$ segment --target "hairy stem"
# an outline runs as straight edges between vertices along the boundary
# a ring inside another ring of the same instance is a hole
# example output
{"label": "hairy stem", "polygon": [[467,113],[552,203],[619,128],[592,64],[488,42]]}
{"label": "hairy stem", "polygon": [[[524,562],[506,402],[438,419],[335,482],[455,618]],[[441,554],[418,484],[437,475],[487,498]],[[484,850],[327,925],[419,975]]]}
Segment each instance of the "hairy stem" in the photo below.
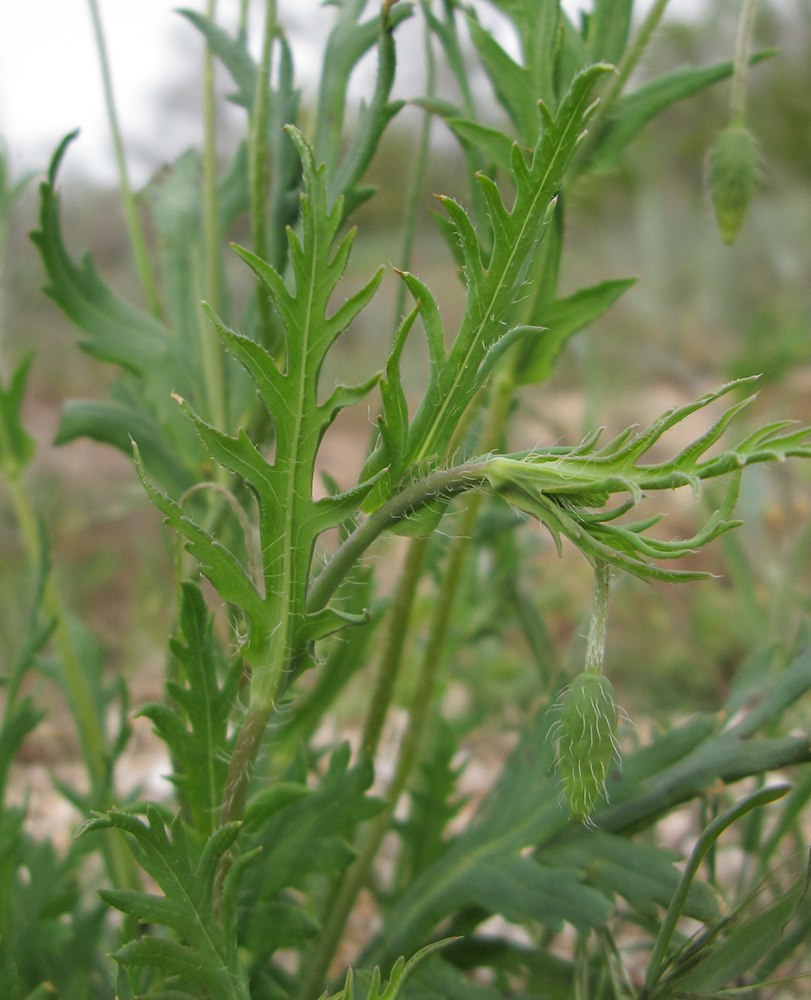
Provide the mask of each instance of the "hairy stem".
{"label": "hairy stem", "polygon": [[736,41],[733,76],[730,103],[730,118],[731,124],[742,124],[745,116],[747,82],[757,9],[757,0],[744,0]]}
{"label": "hairy stem", "polygon": [[410,617],[416,592],[421,576],[430,536],[416,537],[411,540],[403,569],[400,575],[389,614],[389,632],[378,670],[375,687],[365,721],[361,744],[365,753],[374,758],[395,685],[409,628]]}
{"label": "hairy stem", "polygon": [[224,825],[235,820],[241,820],[243,814],[250,778],[272,708],[268,709],[250,706],[239,733],[230,763],[225,785],[219,825]]}
{"label": "hairy stem", "polygon": [[595,579],[593,604],[587,639],[585,670],[591,673],[602,673],[602,668],[605,652],[608,603],[610,587],[610,564],[598,559],[595,568]]}
{"label": "hairy stem", "polygon": [[[418,759],[439,668],[442,664],[451,620],[472,536],[479,514],[482,498],[480,493],[472,493],[465,499],[459,530],[451,545],[438,595],[416,687],[409,708],[409,722],[400,747],[396,770],[386,794],[387,808],[372,821],[355,860],[344,876],[309,962],[307,973],[298,1000],[316,1000],[322,991],[325,978],[357,896],[367,879],[373,861],[390,826],[393,813]],[[480,442],[482,451],[490,451],[500,440],[515,387],[515,380],[511,368],[494,379],[487,421]],[[402,641],[396,651],[398,667],[403,646]],[[409,596],[412,602],[416,583]]]}
{"label": "hairy stem", "polygon": [[119,178],[119,183],[126,223],[135,258],[140,281],[150,312],[157,318],[161,318],[161,308],[156,286],[151,270],[144,232],[142,228],[134,195],[130,184],[122,138],[114,100],[108,56],[98,6],[96,0],[88,0],[101,68],[105,101],[113,142]]}
{"label": "hairy stem", "polygon": [[311,586],[306,610],[311,613],[319,610],[325,606],[349,570],[383,531],[411,515],[425,504],[439,497],[450,498],[486,483],[486,462],[472,462],[433,473],[405,488],[376,510],[341,544]]}

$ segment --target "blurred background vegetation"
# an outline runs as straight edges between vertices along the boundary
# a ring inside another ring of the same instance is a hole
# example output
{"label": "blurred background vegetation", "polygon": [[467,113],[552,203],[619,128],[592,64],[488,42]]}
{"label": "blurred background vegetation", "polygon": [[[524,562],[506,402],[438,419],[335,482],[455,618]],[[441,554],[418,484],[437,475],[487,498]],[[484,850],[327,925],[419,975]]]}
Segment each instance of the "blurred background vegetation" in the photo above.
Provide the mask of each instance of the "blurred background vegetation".
{"label": "blurred background vegetation", "polygon": [[[632,422],[646,423],[668,405],[685,402],[731,377],[763,373],[761,395],[739,428],[784,416],[811,423],[811,0],[761,5],[755,47],[778,51],[751,71],[748,123],[760,142],[762,176],[751,213],[734,248],[722,245],[705,189],[705,154],[728,117],[728,83],[676,105],[647,126],[617,170],[580,184],[569,196],[570,231],[564,253],[561,294],[606,278],[639,277],[639,281],[598,325],[573,339],[550,382],[522,399],[509,444],[514,448],[575,441],[595,425],[614,432]],[[172,615],[169,543],[127,460],[111,449],[82,440],[59,449],[51,446],[62,401],[77,396],[103,398],[108,370],[75,348],[76,332],[42,293],[43,267],[27,235],[37,222],[36,178],[13,209],[2,282],[2,357],[4,378],[24,351],[37,350],[25,419],[39,446],[33,474],[38,503],[48,522],[63,593],[109,649],[111,668],[127,674],[136,703],[159,695],[165,645]],[[630,713],[661,716],[717,706],[749,650],[802,637],[811,599],[811,474],[803,462],[789,469],[758,466],[745,478],[740,508],[746,527],[716,542],[700,561],[720,578],[678,588],[623,578],[614,589],[606,667]],[[512,598],[486,548],[468,582],[466,632],[458,635],[447,682],[448,711],[520,704],[533,695],[535,682],[525,638],[498,635],[499,602]],[[381,259],[396,260],[403,196],[421,117],[419,108],[406,108],[385,136],[368,180],[381,189],[356,215],[360,231],[349,286]],[[73,255],[89,250],[105,281],[125,299],[140,299],[118,194],[67,172],[62,184],[64,231]],[[579,654],[592,574],[583,559],[569,551],[560,565],[549,540],[534,533],[534,587],[528,596],[547,621],[550,635],[542,637],[548,669]],[[462,293],[453,264],[429,217],[435,191],[465,199],[463,158],[449,133],[437,121],[413,265],[449,313],[461,308]],[[731,57],[740,3],[712,0],[695,21],[666,23],[657,34],[646,62],[659,73],[683,64],[702,65]],[[396,279],[389,274],[373,306],[342,341],[332,362],[336,369],[374,371],[386,357],[395,306]],[[24,561],[10,511],[0,499],[0,655],[4,656],[25,596],[18,583]],[[370,425],[364,416],[349,416],[330,432],[332,473],[347,481],[362,462]],[[196,67],[189,62],[188,82],[167,94],[156,136],[198,114]],[[664,526],[670,536],[690,531],[691,517],[678,492]],[[420,382],[426,364],[415,349],[410,361],[412,386]],[[226,119],[221,145],[232,140]],[[351,713],[352,687],[344,700]]]}

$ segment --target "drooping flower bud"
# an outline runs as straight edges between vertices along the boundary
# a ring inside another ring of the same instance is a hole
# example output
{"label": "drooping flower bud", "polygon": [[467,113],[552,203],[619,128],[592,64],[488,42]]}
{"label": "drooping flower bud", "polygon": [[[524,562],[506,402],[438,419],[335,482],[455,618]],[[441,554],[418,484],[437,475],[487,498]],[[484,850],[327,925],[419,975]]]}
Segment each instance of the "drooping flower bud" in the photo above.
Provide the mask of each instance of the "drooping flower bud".
{"label": "drooping flower bud", "polygon": [[731,245],[735,240],[745,218],[757,178],[757,143],[751,132],[741,124],[731,124],[719,134],[710,152],[708,177],[710,191],[721,236],[724,242]]}
{"label": "drooping flower bud", "polygon": [[601,673],[585,671],[575,677],[563,698],[560,719],[559,762],[571,818],[577,823],[586,823],[603,790],[609,766],[615,753],[618,710],[611,682]]}

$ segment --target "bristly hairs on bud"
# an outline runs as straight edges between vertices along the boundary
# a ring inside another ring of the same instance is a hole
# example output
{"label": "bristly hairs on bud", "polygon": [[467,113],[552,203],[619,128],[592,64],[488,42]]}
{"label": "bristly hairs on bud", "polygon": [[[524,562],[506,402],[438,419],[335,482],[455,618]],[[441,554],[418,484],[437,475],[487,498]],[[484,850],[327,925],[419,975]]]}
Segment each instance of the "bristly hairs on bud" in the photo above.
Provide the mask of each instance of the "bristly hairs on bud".
{"label": "bristly hairs on bud", "polygon": [[612,684],[603,674],[602,666],[604,657],[607,622],[607,611],[610,583],[610,566],[599,559],[595,566],[594,600],[587,640],[585,669],[572,682],[561,700],[560,729],[558,753],[565,794],[572,820],[579,823],[588,823],[595,804],[603,792],[608,769],[618,749],[616,738],[618,711]]}

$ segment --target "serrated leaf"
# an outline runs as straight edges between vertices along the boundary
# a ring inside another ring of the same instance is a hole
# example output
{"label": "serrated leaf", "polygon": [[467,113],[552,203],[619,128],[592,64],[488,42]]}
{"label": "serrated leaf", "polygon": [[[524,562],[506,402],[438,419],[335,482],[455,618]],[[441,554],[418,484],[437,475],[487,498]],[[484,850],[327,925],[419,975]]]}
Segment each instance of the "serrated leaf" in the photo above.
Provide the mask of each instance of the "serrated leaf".
{"label": "serrated leaf", "polygon": [[339,386],[324,402],[318,403],[320,374],[328,349],[374,296],[383,269],[330,314],[330,301],[346,266],[355,232],[351,231],[333,248],[343,218],[341,200],[328,205],[326,167],[316,165],[312,148],[292,126],[287,130],[300,151],[305,187],[302,197],[302,234],[288,231],[293,287],[291,291],[276,269],[244,249],[235,249],[264,285],[285,328],[286,348],[283,371],[260,344],[227,328],[210,310],[223,344],[240,361],[254,381],[275,428],[275,449],[272,461],[267,461],[242,430],[233,438],[202,419],[184,399],[178,399],[212,457],[245,480],[255,492],[260,514],[260,536],[263,560],[263,595],[235,557],[183,514],[180,507],[144,480],[145,486],[170,523],[190,540],[189,547],[224,599],[237,603],[250,619],[251,630],[243,655],[254,668],[252,694],[269,711],[284,667],[297,648],[352,621],[360,621],[328,609],[313,619],[306,614],[306,597],[314,542],[320,533],[339,524],[357,507],[372,481],[344,494],[312,500],[315,460],[324,434],[342,408],[361,400],[377,382],[377,375],[356,387]]}
{"label": "serrated leaf", "polygon": [[574,81],[554,118],[544,109],[545,123],[529,164],[516,144],[511,149],[511,175],[517,191],[511,212],[507,210],[494,183],[484,175],[477,178],[487,204],[493,230],[493,250],[485,253],[472,223],[462,207],[449,198],[441,200],[453,223],[463,255],[467,295],[465,316],[450,352],[446,354],[441,320],[429,290],[414,275],[402,275],[412,294],[419,303],[432,357],[429,385],[410,427],[404,467],[440,461],[464,409],[488,376],[485,362],[490,352],[505,336],[516,333],[505,328],[505,317],[515,301],[554,208],[554,202],[591,110],[591,95],[597,80],[612,68],[601,65],[586,68]]}
{"label": "serrated leaf", "polygon": [[331,175],[337,170],[346,104],[347,90],[349,78],[359,60],[380,38],[382,31],[390,31],[412,14],[411,3],[400,2],[390,10],[388,25],[383,25],[379,14],[359,23],[358,19],[362,13],[362,4],[341,4],[326,44],[321,72],[314,146],[317,157],[325,162]]}
{"label": "serrated leaf", "polygon": [[[326,774],[314,788],[307,788],[305,773],[298,782],[291,773],[278,793],[271,789],[254,797],[246,807],[246,821],[253,836],[251,843],[262,848],[263,863],[250,869],[245,880],[243,931],[250,940],[272,942],[274,947],[280,947],[285,935],[297,934],[303,929],[310,935],[311,922],[291,911],[292,902],[285,890],[305,888],[313,874],[340,874],[356,855],[347,839],[359,823],[376,815],[385,807],[383,802],[367,795],[374,776],[371,761],[365,756],[353,767],[349,767],[351,752],[347,743],[332,753]],[[268,929],[264,918],[267,908],[278,907],[280,916],[289,916],[293,923]]]}
{"label": "serrated leaf", "polygon": [[[172,823],[170,840],[160,815],[151,806],[148,812],[148,826],[130,814],[113,811],[89,821],[80,833],[111,827],[122,831],[135,858],[162,890],[163,897],[132,890],[102,890],[100,894],[111,905],[144,920],[162,925],[176,932],[181,941],[146,936],[123,945],[113,956],[120,964],[128,966],[156,966],[164,972],[204,986],[213,1000],[250,1000],[247,976],[238,956],[235,930],[227,921],[223,925],[215,914],[213,901],[214,881],[218,861],[234,843],[240,832],[240,824],[232,823],[218,828],[206,843],[197,863],[193,864],[182,818],[179,814]],[[232,883],[225,892],[233,897],[238,887]],[[227,906],[225,895],[221,906]]]}
{"label": "serrated leaf", "polygon": [[[599,451],[596,446],[600,433],[588,437],[577,448],[553,448],[526,454],[522,458],[496,457],[485,462],[486,475],[493,489],[514,506],[539,519],[558,542],[561,535],[568,537],[594,563],[600,559],[643,578],[676,581],[694,579],[704,575],[661,567],[649,560],[681,558],[742,523],[731,519],[737,498],[741,470],[747,465],[794,456],[811,457],[811,427],[783,434],[781,425],[773,425],[765,435],[756,432],[736,447],[706,460],[701,457],[721,437],[731,422],[749,402],[745,399],[733,405],[703,434],[671,460],[647,466],[637,462],[663,435],[687,417],[751,380],[725,384],[690,404],[668,410],[641,433],[624,432]],[[724,501],[693,538],[663,541],[644,534],[658,518],[627,524],[611,524],[640,500],[646,491],[689,486],[697,493],[703,480],[733,472]],[[627,492],[632,499],[612,510],[594,514],[589,508],[604,508],[612,493]]]}
{"label": "serrated leaf", "polygon": [[[402,956],[397,959],[392,967],[388,981],[383,986],[380,968],[375,967],[366,995],[366,1000],[399,1000],[408,981],[420,965],[432,954],[452,943],[456,939],[447,938],[431,943],[420,949],[407,962]],[[354,1000],[354,976],[351,967],[347,972],[344,988],[331,996],[328,1000]]]}
{"label": "serrated leaf", "polygon": [[40,187],[40,229],[30,235],[40,253],[50,282],[44,291],[87,336],[79,345],[97,359],[120,366],[137,385],[132,396],[160,426],[167,442],[166,447],[182,456],[184,461],[194,466],[202,462],[204,454],[191,429],[171,401],[171,393],[175,390],[193,399],[196,394],[190,367],[178,340],[155,318],[114,296],[102,281],[88,254],[78,266],[69,255],[62,239],[59,200],[56,190],[57,173],[66,149],[78,133],[71,133],[60,145],[53,157],[47,179]]}
{"label": "serrated leaf", "polygon": [[553,930],[560,930],[565,920],[582,931],[600,926],[612,913],[611,903],[600,893],[581,883],[577,873],[561,868],[548,868],[528,858],[519,857],[488,864],[480,864],[456,882],[457,904],[483,906],[487,911],[500,913],[509,921],[520,922],[529,918],[540,921]]}
{"label": "serrated leaf", "polygon": [[228,720],[238,692],[240,666],[238,659],[227,670],[222,688],[218,681],[217,665],[223,658],[213,632],[213,624],[200,588],[189,582],[182,582],[181,589],[180,627],[185,643],[174,639],[169,646],[182,667],[185,683],[167,681],[167,690],[178,711],[161,704],[145,705],[138,714],[151,719],[159,736],[164,740],[180,770],[172,779],[186,794],[198,830],[206,837],[214,832],[233,741],[228,734]]}
{"label": "serrated leaf", "polygon": [[[575,868],[583,871],[590,883],[611,893],[617,893],[646,918],[655,918],[658,906],[667,906],[678,884],[680,873],[673,862],[679,860],[679,855],[658,846],[636,843],[625,838],[596,829],[583,831],[581,836],[573,834],[561,845],[553,844],[541,851],[538,856],[547,865]],[[691,888],[684,911],[687,916],[706,922],[715,917],[718,911],[718,900],[709,886],[702,882],[694,882]]]}
{"label": "serrated leaf", "polygon": [[[376,151],[383,134],[391,121],[405,105],[405,100],[390,101],[389,98],[394,80],[396,64],[394,34],[394,24],[387,23],[388,18],[380,18],[378,42],[378,68],[375,89],[369,104],[361,102],[359,119],[355,127],[352,141],[339,168],[331,178],[329,192],[332,198],[342,193],[346,199],[346,215],[348,215],[375,190],[358,187]],[[401,18],[409,16],[411,10],[398,10]]]}

